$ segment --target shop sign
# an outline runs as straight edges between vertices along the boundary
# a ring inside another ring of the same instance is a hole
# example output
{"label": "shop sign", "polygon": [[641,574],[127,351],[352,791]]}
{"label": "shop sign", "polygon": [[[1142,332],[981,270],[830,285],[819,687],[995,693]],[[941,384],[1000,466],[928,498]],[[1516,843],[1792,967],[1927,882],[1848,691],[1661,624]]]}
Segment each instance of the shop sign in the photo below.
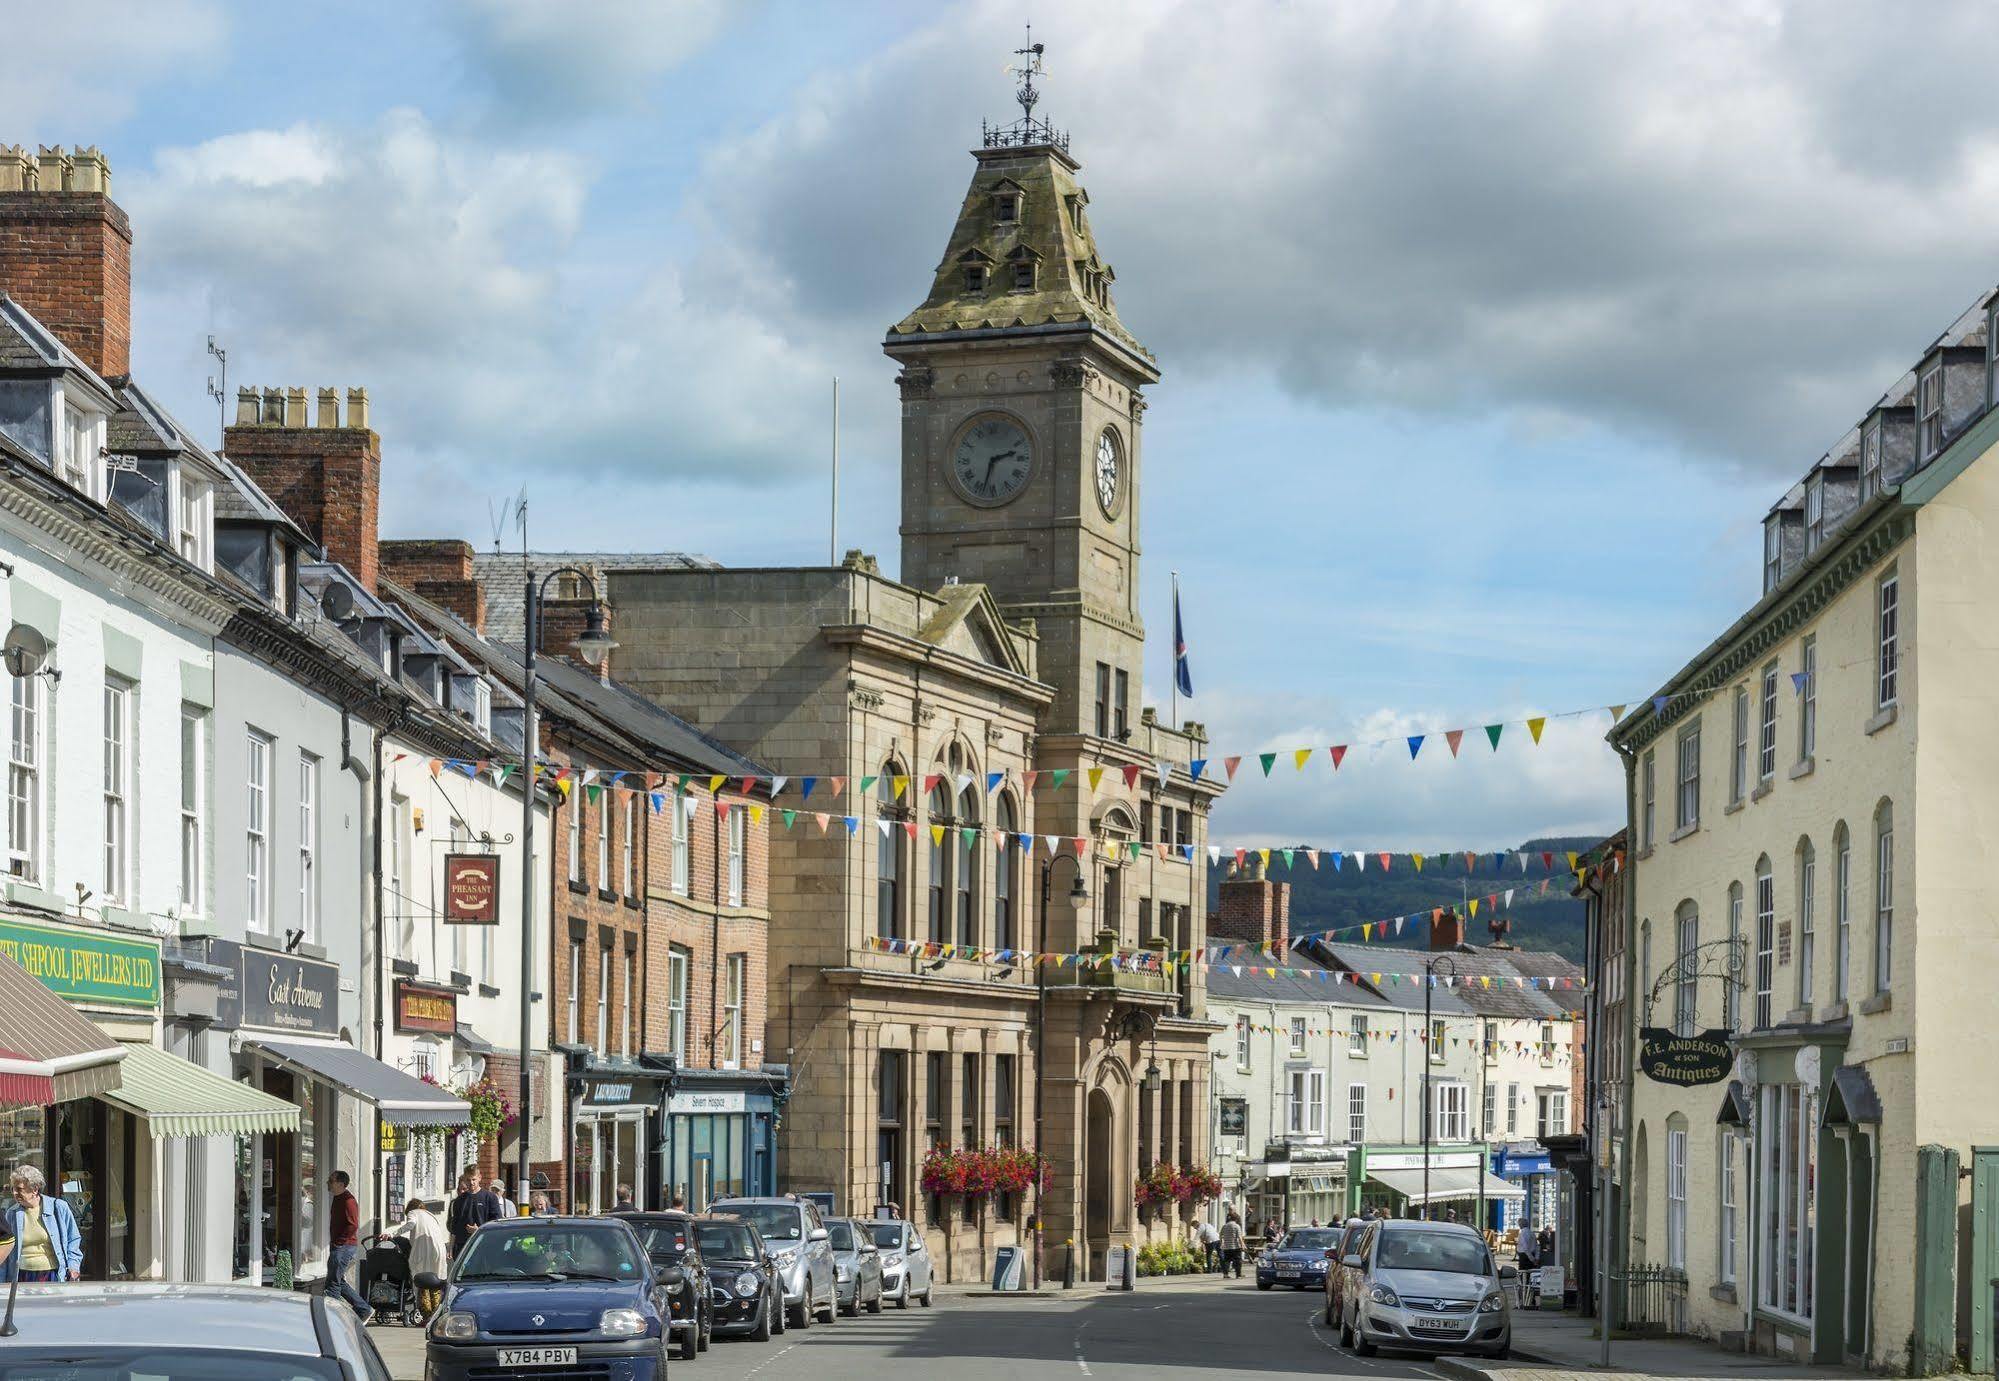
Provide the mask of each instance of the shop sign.
{"label": "shop sign", "polygon": [[588,1101],[594,1104],[608,1104],[617,1105],[630,1104],[634,1086],[628,1082],[620,1083],[598,1083],[591,1086]]}
{"label": "shop sign", "polygon": [[[399,1152],[405,1149],[402,1130],[385,1120],[380,1123],[378,1142],[380,1151],[387,1154]],[[390,1195],[389,1202],[393,1204],[400,1204],[400,1195]]]}
{"label": "shop sign", "polygon": [[1728,1030],[1710,1029],[1691,1036],[1681,1036],[1666,1028],[1643,1028],[1639,1066],[1642,1073],[1654,1081],[1677,1086],[1696,1086],[1720,1082],[1728,1077],[1735,1064],[1735,1053]]}
{"label": "shop sign", "polygon": [[743,1090],[704,1091],[681,1091],[670,1094],[668,1101],[668,1114],[719,1114],[742,1113],[747,1111],[747,1092]]}
{"label": "shop sign", "polygon": [[45,926],[9,920],[0,922],[0,953],[13,960],[50,990],[69,1001],[93,1005],[157,1008],[161,999],[161,972],[158,943],[68,927]]}
{"label": "shop sign", "polygon": [[1223,1098],[1220,1102],[1219,1134],[1223,1136],[1246,1136],[1247,1100],[1240,1098]]}
{"label": "shop sign", "polygon": [[331,1036],[339,1031],[338,1004],[339,970],[336,964],[244,946],[239,953],[241,1024],[245,1026]]}
{"label": "shop sign", "polygon": [[404,1033],[432,1033],[448,1035],[455,1034],[457,1023],[455,991],[398,980],[395,986],[395,1030]]}
{"label": "shop sign", "polygon": [[496,925],[499,920],[500,874],[501,857],[494,854],[446,854],[445,859],[445,920],[447,924],[472,925]]}

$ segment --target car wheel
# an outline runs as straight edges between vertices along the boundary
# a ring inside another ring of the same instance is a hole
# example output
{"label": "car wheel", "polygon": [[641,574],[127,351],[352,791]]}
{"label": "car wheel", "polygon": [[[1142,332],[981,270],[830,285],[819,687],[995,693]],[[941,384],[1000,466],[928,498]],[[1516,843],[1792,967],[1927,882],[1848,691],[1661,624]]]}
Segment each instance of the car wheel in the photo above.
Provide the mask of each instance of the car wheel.
{"label": "car wheel", "polygon": [[809,1294],[790,1315],[787,1326],[801,1330],[810,1329],[814,1320],[811,1302]]}
{"label": "car wheel", "polygon": [[1351,1347],[1353,1342],[1353,1335],[1347,1321],[1343,1310],[1338,1322],[1339,1333],[1338,1340],[1340,1345],[1344,1347]]}
{"label": "car wheel", "polygon": [[1361,1322],[1357,1317],[1352,1330],[1353,1342],[1352,1349],[1357,1357],[1370,1357],[1375,1356],[1378,1350],[1376,1345],[1368,1341]]}
{"label": "car wheel", "polygon": [[926,1284],[926,1289],[921,1299],[922,1308],[928,1309],[932,1307],[934,1291],[934,1279]]}
{"label": "car wheel", "polygon": [[781,1335],[786,1329],[788,1322],[788,1312],[785,1307],[781,1295],[773,1291],[767,1301],[772,1335]]}
{"label": "car wheel", "polygon": [[1272,1283],[1260,1280],[1256,1281],[1256,1288],[1261,1291],[1269,1291],[1272,1287]]}
{"label": "car wheel", "polygon": [[860,1293],[858,1283],[851,1301],[843,1306],[838,1306],[838,1312],[850,1317],[858,1316],[860,1309]]}
{"label": "car wheel", "polygon": [[878,1314],[882,1312],[883,1304],[882,1292],[878,1286],[876,1291],[869,1301],[868,1310],[869,1314]]}
{"label": "car wheel", "polygon": [[693,1360],[698,1356],[699,1348],[699,1330],[697,1325],[694,1330],[683,1335],[678,1351],[678,1360],[687,1361]]}
{"label": "car wheel", "polygon": [[907,1310],[911,1302],[911,1287],[906,1280],[896,1299],[896,1303],[899,1309]]}
{"label": "car wheel", "polygon": [[704,1318],[698,1333],[698,1342],[699,1350],[705,1352],[711,1347],[713,1336],[713,1323],[712,1314]]}
{"label": "car wheel", "polygon": [[761,1303],[757,1323],[748,1336],[754,1341],[765,1342],[770,1340],[773,1334],[773,1309],[769,1300],[765,1298]]}
{"label": "car wheel", "polygon": [[1328,1296],[1324,1308],[1324,1322],[1329,1327],[1336,1327],[1337,1321],[1332,1301]]}

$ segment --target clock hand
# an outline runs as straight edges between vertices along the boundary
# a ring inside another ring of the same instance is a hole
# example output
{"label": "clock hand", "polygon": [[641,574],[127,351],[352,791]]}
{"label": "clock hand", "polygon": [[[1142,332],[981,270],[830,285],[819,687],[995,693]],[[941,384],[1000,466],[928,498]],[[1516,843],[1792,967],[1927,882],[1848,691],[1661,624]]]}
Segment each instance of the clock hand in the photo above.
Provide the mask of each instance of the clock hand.
{"label": "clock hand", "polygon": [[985,479],[987,484],[991,482],[993,470],[1000,461],[1011,458],[1015,455],[1016,451],[1009,451],[992,456],[989,460]]}

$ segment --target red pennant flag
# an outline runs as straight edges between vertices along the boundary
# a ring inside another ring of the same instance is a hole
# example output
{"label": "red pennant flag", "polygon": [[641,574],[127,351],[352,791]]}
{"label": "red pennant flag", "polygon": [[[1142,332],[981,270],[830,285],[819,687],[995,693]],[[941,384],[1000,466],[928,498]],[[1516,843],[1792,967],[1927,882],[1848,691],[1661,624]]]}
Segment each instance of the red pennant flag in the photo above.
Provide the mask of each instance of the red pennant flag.
{"label": "red pennant flag", "polygon": [[754,776],[746,776],[741,779],[741,788],[744,794],[752,794],[757,780]]}
{"label": "red pennant flag", "polygon": [[1329,750],[1335,772],[1339,768],[1347,751],[1347,745],[1333,745]]}
{"label": "red pennant flag", "polygon": [[1391,855],[1386,852],[1378,853],[1378,858],[1384,873],[1390,869]]}
{"label": "red pennant flag", "polygon": [[1023,779],[1024,789],[1029,792],[1033,791],[1040,772],[1036,770],[1023,771]]}
{"label": "red pennant flag", "polygon": [[1245,863],[1247,850],[1244,848],[1237,848],[1235,851],[1235,860],[1238,870],[1242,869]]}
{"label": "red pennant flag", "polygon": [[914,820],[904,821],[904,827],[907,837],[913,841],[915,839],[917,831],[917,825]]}
{"label": "red pennant flag", "polygon": [[1079,858],[1084,854],[1088,841],[1087,837],[1083,836],[1078,836],[1073,838],[1073,846]]}
{"label": "red pennant flag", "polygon": [[1453,758],[1457,758],[1464,731],[1461,729],[1455,729],[1446,732],[1447,742]]}
{"label": "red pennant flag", "polygon": [[1241,761],[1241,756],[1233,756],[1224,758],[1224,765],[1228,780],[1232,782]]}
{"label": "red pennant flag", "polygon": [[1127,765],[1122,770],[1123,778],[1127,789],[1134,789],[1142,772],[1142,767],[1135,765]]}
{"label": "red pennant flag", "polygon": [[929,774],[924,779],[924,790],[926,794],[935,791],[942,779],[941,774]]}
{"label": "red pennant flag", "polygon": [[1541,855],[1545,868],[1552,868],[1553,860],[1552,852],[1544,851]]}

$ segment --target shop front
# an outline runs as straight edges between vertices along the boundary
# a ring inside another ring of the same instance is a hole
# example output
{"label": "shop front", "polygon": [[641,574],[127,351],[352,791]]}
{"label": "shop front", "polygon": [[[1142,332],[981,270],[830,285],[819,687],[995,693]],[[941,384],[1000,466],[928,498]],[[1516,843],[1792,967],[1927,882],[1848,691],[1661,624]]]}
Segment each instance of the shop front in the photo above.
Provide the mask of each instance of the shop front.
{"label": "shop front", "polygon": [[590,1064],[570,1076],[571,1097],[568,1212],[607,1213],[623,1199],[620,1189],[629,1190],[632,1203],[642,1208],[662,1208],[669,1200],[659,1192],[659,1177],[653,1164],[654,1137],[666,1080],[662,1072],[623,1063]]}
{"label": "shop front", "polygon": [[[394,982],[391,1000],[391,1033],[384,1046],[384,1061],[417,1080],[455,1088],[464,1088],[482,1077],[492,1046],[460,1021],[458,988],[404,977]],[[436,1129],[419,1129],[415,1134],[385,1119],[381,1127],[379,1151],[384,1216],[391,1225],[402,1221],[404,1204],[414,1196],[437,1206],[454,1194],[457,1177],[465,1167],[477,1165],[478,1148],[469,1133],[441,1133]]]}
{"label": "shop front", "polygon": [[1557,1187],[1553,1164],[1546,1148],[1536,1142],[1502,1145],[1491,1154],[1492,1175],[1523,1191],[1520,1198],[1509,1197],[1493,1202],[1487,1225],[1497,1231],[1539,1232],[1541,1228],[1554,1226],[1557,1218]]}
{"label": "shop front", "polygon": [[84,1251],[84,1276],[94,1280],[130,1279],[160,1275],[153,1151],[131,1113],[106,1098],[121,1086],[128,1051],[120,1036],[150,1044],[161,1003],[161,970],[158,943],[128,934],[0,918],[0,1048],[50,1069],[51,1103],[0,1110],[0,1165],[35,1164],[76,1216]]}
{"label": "shop front", "polygon": [[661,1107],[662,1135],[657,1150],[661,1201],[670,1202],[676,1195],[697,1212],[723,1197],[770,1195],[776,1192],[775,1142],[780,1102],[765,1071],[754,1072],[681,1070]]}
{"label": "shop front", "polygon": [[1426,1153],[1421,1146],[1359,1147],[1352,1154],[1349,1172],[1349,1202],[1353,1211],[1364,1215],[1383,1209],[1393,1217],[1448,1218],[1467,1223],[1480,1222],[1482,1203],[1487,1216],[1496,1204],[1525,1202],[1525,1190],[1491,1172],[1488,1147],[1454,1142],[1449,1148],[1433,1147]]}

